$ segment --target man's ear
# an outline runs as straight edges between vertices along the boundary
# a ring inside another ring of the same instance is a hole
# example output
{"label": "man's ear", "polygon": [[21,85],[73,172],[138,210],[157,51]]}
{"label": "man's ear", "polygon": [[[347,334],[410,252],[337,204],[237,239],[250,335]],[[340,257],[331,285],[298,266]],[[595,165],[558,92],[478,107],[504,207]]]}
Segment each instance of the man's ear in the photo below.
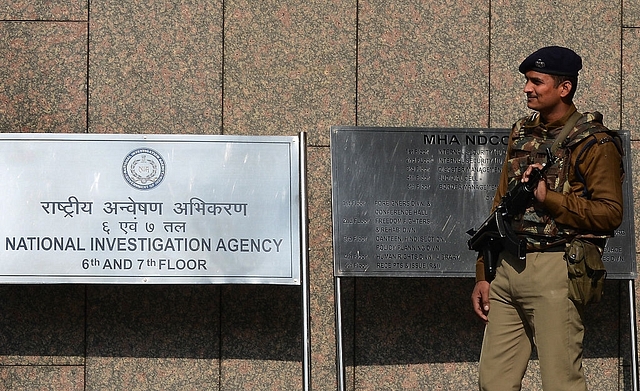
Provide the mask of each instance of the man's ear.
{"label": "man's ear", "polygon": [[563,98],[567,97],[570,93],[572,88],[572,85],[571,81],[567,80],[566,80],[562,82],[559,87],[561,88],[561,97]]}

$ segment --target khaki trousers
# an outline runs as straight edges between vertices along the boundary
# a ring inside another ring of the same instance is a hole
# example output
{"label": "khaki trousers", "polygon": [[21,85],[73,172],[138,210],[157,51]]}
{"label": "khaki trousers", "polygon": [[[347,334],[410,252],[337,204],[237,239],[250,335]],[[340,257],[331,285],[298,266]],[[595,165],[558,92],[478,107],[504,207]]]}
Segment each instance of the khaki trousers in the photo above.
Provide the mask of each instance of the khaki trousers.
{"label": "khaki trousers", "polygon": [[587,391],[582,366],[582,344],[584,333],[582,311],[568,297],[568,278],[566,265],[562,252],[528,253],[524,262],[504,251],[490,290],[490,306],[479,365],[479,387],[481,391],[500,391],[519,390],[534,346],[538,352],[543,391]]}

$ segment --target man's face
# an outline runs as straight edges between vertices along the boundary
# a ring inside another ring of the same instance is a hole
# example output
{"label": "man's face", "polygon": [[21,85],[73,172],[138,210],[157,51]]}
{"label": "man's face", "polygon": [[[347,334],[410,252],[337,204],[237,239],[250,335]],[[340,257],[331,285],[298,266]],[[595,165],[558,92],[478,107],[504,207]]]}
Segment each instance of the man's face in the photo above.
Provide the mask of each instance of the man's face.
{"label": "man's face", "polygon": [[527,105],[530,109],[538,111],[542,114],[552,112],[562,101],[563,92],[567,87],[562,83],[556,87],[555,79],[550,75],[534,71],[529,71],[525,73],[526,81],[524,91],[527,97]]}

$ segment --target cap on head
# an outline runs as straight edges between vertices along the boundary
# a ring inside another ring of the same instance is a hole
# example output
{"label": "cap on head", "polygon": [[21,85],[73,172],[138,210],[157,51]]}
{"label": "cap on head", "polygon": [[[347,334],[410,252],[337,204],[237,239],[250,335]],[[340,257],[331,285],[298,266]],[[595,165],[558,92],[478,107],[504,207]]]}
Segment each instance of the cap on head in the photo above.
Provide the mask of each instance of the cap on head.
{"label": "cap on head", "polygon": [[564,47],[556,46],[550,46],[539,49],[527,57],[519,66],[519,71],[523,74],[532,70],[538,72],[553,75],[578,77],[578,71],[582,69],[582,58],[572,50]]}

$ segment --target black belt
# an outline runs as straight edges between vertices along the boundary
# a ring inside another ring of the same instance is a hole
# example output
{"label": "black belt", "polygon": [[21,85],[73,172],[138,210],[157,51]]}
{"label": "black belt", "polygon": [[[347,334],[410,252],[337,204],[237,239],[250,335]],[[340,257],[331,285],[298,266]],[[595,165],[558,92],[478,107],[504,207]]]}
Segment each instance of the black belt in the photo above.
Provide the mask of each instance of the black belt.
{"label": "black belt", "polygon": [[[560,244],[562,245],[557,245],[538,250],[537,251],[538,252],[565,252],[566,248],[566,244]],[[533,251],[533,252],[537,252],[535,251]]]}

